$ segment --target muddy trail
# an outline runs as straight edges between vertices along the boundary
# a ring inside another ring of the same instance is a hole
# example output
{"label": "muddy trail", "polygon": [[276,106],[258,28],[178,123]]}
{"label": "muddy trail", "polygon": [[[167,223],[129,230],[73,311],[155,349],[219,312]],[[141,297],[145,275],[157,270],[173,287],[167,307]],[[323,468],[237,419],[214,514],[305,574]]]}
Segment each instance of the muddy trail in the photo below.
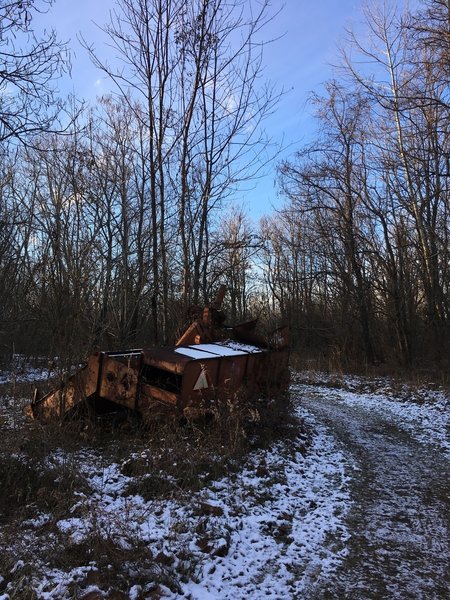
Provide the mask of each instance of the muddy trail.
{"label": "muddy trail", "polygon": [[450,599],[450,462],[438,448],[423,445],[397,426],[388,414],[382,415],[366,407],[345,405],[330,389],[319,388],[298,395],[301,405],[319,421],[325,425],[349,458],[351,465],[351,492],[352,504],[347,517],[347,525],[351,535],[348,545],[348,555],[343,565],[330,581],[320,583],[319,588],[311,591],[310,598],[368,599]]}

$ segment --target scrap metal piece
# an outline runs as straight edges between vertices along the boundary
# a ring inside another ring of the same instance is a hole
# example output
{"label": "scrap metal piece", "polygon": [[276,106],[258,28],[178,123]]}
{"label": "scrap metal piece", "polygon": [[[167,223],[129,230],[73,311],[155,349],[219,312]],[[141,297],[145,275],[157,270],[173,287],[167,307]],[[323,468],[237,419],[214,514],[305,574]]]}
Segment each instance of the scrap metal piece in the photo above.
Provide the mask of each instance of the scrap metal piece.
{"label": "scrap metal piece", "polygon": [[27,414],[46,420],[55,417],[65,417],[84,407],[98,411],[122,408],[137,412],[148,422],[162,414],[190,417],[208,411],[215,403],[230,399],[243,388],[249,396],[280,391],[286,387],[288,381],[289,339],[287,327],[279,328],[266,339],[256,332],[256,320],[230,327],[225,326],[225,316],[221,309],[226,289],[222,285],[214,301],[187,329],[173,347],[140,349],[115,352],[97,352],[90,355],[85,366],[70,377],[56,389],[43,397],[36,396],[27,408]]}

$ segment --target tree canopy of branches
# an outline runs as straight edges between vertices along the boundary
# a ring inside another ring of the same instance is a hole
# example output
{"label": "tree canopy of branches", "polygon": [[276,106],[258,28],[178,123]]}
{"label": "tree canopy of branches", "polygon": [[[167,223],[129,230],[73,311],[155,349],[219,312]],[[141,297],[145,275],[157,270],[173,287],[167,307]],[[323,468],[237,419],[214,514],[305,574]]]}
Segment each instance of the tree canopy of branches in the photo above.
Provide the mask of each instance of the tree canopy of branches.
{"label": "tree canopy of branches", "polygon": [[[362,350],[369,364],[398,355],[406,365],[427,353],[430,360],[445,363],[449,340],[449,229],[449,172],[450,114],[447,100],[449,80],[445,49],[448,42],[449,7],[447,2],[429,0],[420,13],[399,15],[394,8],[366,8],[365,17],[370,37],[363,40],[351,31],[342,53],[341,78],[327,84],[325,94],[314,99],[321,133],[315,141],[279,167],[281,187],[288,200],[285,211],[295,215],[298,234],[308,248],[316,248],[317,266],[312,270],[297,272],[297,262],[291,262],[289,278],[299,280],[305,290],[309,288],[312,276],[315,283],[315,309],[320,308],[320,317],[328,323],[327,332],[341,354],[357,356]],[[271,287],[281,288],[276,272],[270,274]],[[292,257],[294,253],[290,239],[282,251]]]}
{"label": "tree canopy of branches", "polygon": [[305,354],[336,361],[339,365],[390,362],[411,366],[436,364],[448,369],[450,314],[450,138],[449,3],[442,0],[423,0],[417,10],[401,13],[392,7],[365,9],[366,33],[349,32],[335,76],[312,99],[317,125],[315,137],[279,166],[279,182],[285,205],[255,228],[242,210],[228,202],[244,180],[255,176],[271,150],[262,124],[275,107],[279,95],[263,78],[264,29],[271,19],[268,0],[119,0],[104,31],[118,61],[113,65],[101,59],[102,51],[85,43],[95,64],[113,81],[115,92],[75,115],[63,137],[47,130],[52,111],[51,78],[62,65],[53,53],[59,47],[30,38],[28,48],[42,49],[41,63],[25,53],[22,62],[16,46],[31,26],[35,2],[2,3],[0,51],[9,52],[17,67],[40,64],[33,79],[14,89],[11,66],[1,76],[0,114],[6,123],[0,129],[5,152],[13,130],[17,140],[33,134],[33,144],[23,144],[4,156],[0,185],[0,344],[64,355],[72,362],[93,347],[118,348],[171,341],[187,318],[189,308],[208,300],[221,282],[229,285],[229,313],[232,320],[260,314],[270,326],[289,321],[293,344]]}
{"label": "tree canopy of branches", "polygon": [[[153,339],[158,341],[162,321],[164,338],[168,323],[169,257],[176,263],[180,275],[178,283],[184,306],[204,301],[210,292],[208,259],[210,255],[211,216],[237,188],[242,181],[252,177],[264,161],[268,146],[261,124],[273,109],[279,96],[269,85],[258,85],[263,65],[261,31],[271,19],[268,0],[258,3],[239,0],[118,0],[117,6],[104,30],[119,59],[119,65],[111,65],[101,60],[93,47],[88,48],[93,61],[116,85],[120,98],[146,130],[145,142],[140,149],[145,172],[142,182],[146,227],[150,232],[153,295],[152,301]],[[180,244],[171,252],[167,238],[176,231]],[[176,220],[169,225],[172,215]]]}
{"label": "tree canopy of branches", "polygon": [[33,31],[33,14],[43,10],[51,3],[47,0],[0,0],[0,143],[10,140],[19,140],[23,142],[31,135],[49,130],[59,112],[60,107],[56,99],[54,85],[55,77],[65,72],[69,63],[65,45],[58,41],[55,31],[46,32],[39,39]]}
{"label": "tree canopy of branches", "polygon": [[221,211],[241,182],[253,177],[266,159],[270,144],[261,125],[275,106],[278,95],[269,84],[261,83],[264,26],[271,20],[268,1],[251,3],[241,0],[119,0],[104,30],[118,60],[113,66],[99,59],[101,51],[88,47],[93,62],[117,85],[115,94],[98,99],[97,106],[76,115],[63,136],[45,132],[17,153],[15,174],[6,186],[9,206],[15,209],[16,219],[12,231],[5,230],[5,240],[23,240],[22,245],[12,245],[12,259],[16,261],[16,291],[22,293],[14,308],[17,340],[24,340],[34,326],[36,342],[61,355],[71,348],[80,354],[94,345],[113,347],[169,342],[191,306],[209,299],[225,277],[231,283],[233,314],[245,314],[248,308],[250,259],[255,251],[245,245],[254,237],[244,216],[237,211],[226,220],[234,231],[233,242],[227,241]]}

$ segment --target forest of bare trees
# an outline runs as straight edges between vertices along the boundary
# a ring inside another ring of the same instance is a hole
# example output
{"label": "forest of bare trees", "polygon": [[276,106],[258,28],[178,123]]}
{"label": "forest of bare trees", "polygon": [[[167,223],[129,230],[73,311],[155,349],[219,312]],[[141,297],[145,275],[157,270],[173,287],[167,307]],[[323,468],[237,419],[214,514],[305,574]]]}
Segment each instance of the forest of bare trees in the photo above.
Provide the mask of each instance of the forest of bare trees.
{"label": "forest of bare trees", "polygon": [[[399,15],[394,9],[366,9],[365,15],[369,37],[362,42],[350,32],[347,46],[343,50],[339,78],[327,83],[325,96],[314,98],[319,128],[317,139],[279,167],[281,184],[288,201],[277,224],[287,230],[285,256],[293,255],[305,264],[300,270],[291,264],[272,267],[273,288],[281,295],[293,322],[301,323],[306,318],[312,347],[318,343],[310,324],[316,323],[318,335],[328,347],[345,356],[358,354],[370,363],[395,358],[410,366],[417,358],[445,363],[449,336],[449,145],[448,44],[450,32],[450,2],[431,0],[423,4],[420,13]],[[287,294],[284,280],[294,287]],[[292,241],[293,221],[295,236]]]}
{"label": "forest of bare trees", "polygon": [[251,12],[243,0],[118,0],[104,31],[118,61],[112,65],[86,39],[83,46],[116,91],[90,106],[72,99],[64,104],[56,97],[54,83],[69,67],[65,46],[51,32],[46,39],[23,38],[28,47],[20,47],[21,34],[33,32],[33,15],[45,2],[0,1],[0,159],[0,355],[16,351],[79,359],[94,347],[113,348],[170,343],[193,306],[207,302],[222,282],[229,288],[227,312],[231,321],[258,314],[263,326],[289,322],[293,345],[304,357],[332,359],[337,364],[438,365],[448,369],[450,306],[450,153],[450,1],[424,0],[414,13],[366,8],[364,36],[349,31],[333,79],[325,83],[322,94],[314,96],[316,137],[277,166],[282,207],[255,226],[242,209],[233,205],[233,195],[242,183],[251,180],[270,157],[271,145],[264,132],[264,121],[276,108],[280,93],[262,78],[264,30],[273,17],[268,1],[255,3]]}

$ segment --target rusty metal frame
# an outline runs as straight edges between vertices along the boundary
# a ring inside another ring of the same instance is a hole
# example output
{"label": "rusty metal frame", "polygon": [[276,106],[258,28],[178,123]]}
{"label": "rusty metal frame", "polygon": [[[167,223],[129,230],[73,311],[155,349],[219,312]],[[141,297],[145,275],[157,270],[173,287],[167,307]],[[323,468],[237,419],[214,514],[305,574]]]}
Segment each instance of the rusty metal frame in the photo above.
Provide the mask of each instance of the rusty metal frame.
{"label": "rusty metal frame", "polygon": [[[256,320],[229,327],[225,325],[225,317],[221,309],[226,287],[221,286],[214,300],[179,338],[173,347],[149,348],[108,352],[97,352],[89,356],[85,366],[71,376],[64,386],[40,398],[36,395],[27,410],[36,418],[63,417],[78,403],[98,399],[109,401],[115,406],[140,413],[146,419],[151,419],[156,406],[164,407],[181,415],[193,410],[198,412],[214,398],[231,396],[243,386],[256,391],[271,383],[276,387],[283,387],[289,359],[289,334],[287,328],[278,328],[267,340],[256,332]],[[206,388],[196,389],[200,369],[210,383]],[[69,403],[66,394],[71,394]]]}

